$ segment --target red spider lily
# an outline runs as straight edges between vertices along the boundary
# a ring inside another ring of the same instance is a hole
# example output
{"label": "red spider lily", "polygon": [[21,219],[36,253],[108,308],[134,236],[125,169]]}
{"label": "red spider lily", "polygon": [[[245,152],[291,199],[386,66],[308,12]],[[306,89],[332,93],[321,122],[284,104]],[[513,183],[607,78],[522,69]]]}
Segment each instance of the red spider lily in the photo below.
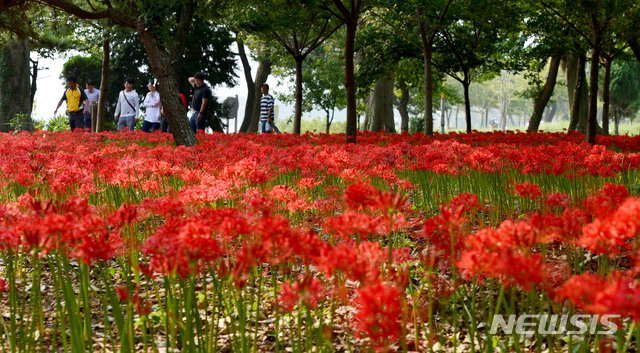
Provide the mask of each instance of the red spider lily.
{"label": "red spider lily", "polygon": [[9,289],[7,285],[6,284],[5,280],[2,278],[0,278],[0,293],[7,292],[8,292]]}
{"label": "red spider lily", "polygon": [[110,223],[117,226],[122,226],[128,224],[135,223],[138,213],[138,206],[125,204],[120,207],[109,219]]}
{"label": "red spider lily", "polygon": [[299,195],[290,187],[286,185],[276,185],[270,190],[269,194],[273,199],[281,202],[286,206],[283,208],[291,212],[301,211],[305,211],[311,208],[308,202],[304,198]]}
{"label": "red spider lily", "polygon": [[472,235],[466,240],[467,250],[462,251],[461,259],[457,263],[466,279],[478,276],[496,277],[504,286],[520,285],[525,291],[531,289],[534,284],[545,282],[547,275],[541,254],[531,254],[530,247],[537,243],[536,233],[528,222],[520,222],[504,221],[498,229],[484,229]]}
{"label": "red spider lily", "polygon": [[389,219],[385,216],[381,216],[369,215],[354,211],[348,210],[343,214],[338,216],[326,218],[323,224],[323,231],[329,234],[333,234],[344,239],[350,239],[355,238],[358,240],[368,240],[370,236],[375,237],[385,236],[391,232]]}
{"label": "red spider lily", "polygon": [[313,310],[317,305],[318,301],[325,297],[324,288],[319,280],[315,277],[308,276],[300,276],[297,282],[290,281],[283,283],[281,287],[280,302],[285,311],[290,312],[294,309],[295,305],[304,304]]}
{"label": "red spider lily", "polygon": [[95,260],[106,260],[120,254],[122,250],[122,242],[117,232],[110,230],[106,221],[96,214],[95,208],[87,204],[86,200],[75,197],[71,197],[66,201],[59,203],[32,202],[30,210],[26,210],[26,215],[15,228],[24,238],[25,245],[43,255],[54,250],[60,251],[67,256],[78,259],[90,265]]}
{"label": "red spider lily", "polygon": [[121,302],[128,302],[129,300],[129,294],[128,290],[126,286],[121,286],[116,288],[116,292]]}
{"label": "red spider lily", "polygon": [[537,199],[542,197],[539,186],[535,184],[531,184],[528,180],[523,183],[515,185],[515,192],[519,195],[524,198],[530,199],[532,200]]}
{"label": "red spider lily", "polygon": [[450,261],[454,261],[463,247],[466,234],[463,232],[463,228],[467,221],[466,217],[473,214],[480,209],[480,205],[477,196],[472,194],[464,193],[454,198],[449,204],[441,207],[441,214],[426,220],[424,228],[424,237],[428,239],[435,247],[439,251],[443,253],[445,258]]}
{"label": "red spider lily", "polygon": [[147,315],[151,313],[151,303],[148,301],[143,301],[140,296],[140,287],[141,286],[137,285],[133,294],[130,296],[127,288],[123,286],[115,289],[119,297],[121,302],[126,303],[130,302],[133,304],[137,314],[140,315]]}
{"label": "red spider lily", "polygon": [[180,198],[172,197],[166,196],[168,197],[154,198],[146,198],[140,206],[138,211],[144,214],[143,218],[147,218],[155,215],[169,217],[179,217],[185,214],[185,204]]}
{"label": "red spider lily", "polygon": [[560,209],[564,209],[569,207],[571,198],[568,194],[563,192],[559,193],[553,193],[548,195],[545,203],[549,209],[554,209],[558,208]]}
{"label": "red spider lily", "polygon": [[368,208],[372,208],[377,205],[376,198],[379,193],[378,189],[368,184],[360,183],[353,183],[347,187],[344,194],[345,200],[348,206],[353,209],[357,209],[361,207]]}
{"label": "red spider lily", "polygon": [[376,282],[358,290],[352,304],[357,308],[355,330],[357,337],[368,336],[372,345],[378,353],[389,349],[389,345],[397,340],[400,336],[402,328],[401,318],[402,314],[401,293],[396,287],[388,285],[382,282]]}
{"label": "red spider lily", "polygon": [[188,219],[169,219],[159,228],[157,232],[145,241],[142,251],[149,256],[149,268],[154,271],[169,275],[175,272],[183,278],[190,273],[196,273],[204,266],[214,263],[221,255],[219,242],[214,236],[212,227],[197,217]]}
{"label": "red spider lily", "polygon": [[557,300],[561,301],[568,298],[575,305],[589,312],[596,314],[617,314],[640,321],[640,283],[632,278],[628,273],[618,272],[612,272],[605,278],[588,273],[571,277],[557,292]]}
{"label": "red spider lily", "polygon": [[399,191],[396,193],[381,191],[371,185],[362,183],[355,183],[348,186],[344,195],[347,206],[352,209],[376,210],[384,213],[396,211],[400,210],[404,210],[411,207],[406,202],[406,198],[401,195]]}
{"label": "red spider lily", "polygon": [[541,254],[527,254],[509,249],[500,249],[501,251],[466,250],[462,252],[462,257],[456,264],[461,270],[464,277],[468,279],[478,276],[480,280],[484,277],[493,277],[498,279],[504,287],[509,287],[515,285],[519,285],[525,290],[530,290],[536,284],[545,282],[546,278],[546,273]]}
{"label": "red spider lily", "polygon": [[638,235],[640,228],[640,199],[634,198],[629,198],[612,213],[608,212],[601,218],[597,218],[591,223],[586,225],[583,230],[582,236],[577,242],[577,244],[586,248],[595,253],[607,254],[608,256],[613,257],[623,252],[637,249],[637,245],[633,241]]}
{"label": "red spider lily", "polygon": [[610,213],[623,203],[628,196],[628,194],[625,186],[606,183],[603,187],[601,191],[594,195],[589,196],[585,202],[587,212],[595,216],[602,217]]}
{"label": "red spider lily", "polygon": [[312,178],[301,178],[297,183],[298,187],[303,190],[310,189],[317,186],[322,184],[323,180],[319,180]]}

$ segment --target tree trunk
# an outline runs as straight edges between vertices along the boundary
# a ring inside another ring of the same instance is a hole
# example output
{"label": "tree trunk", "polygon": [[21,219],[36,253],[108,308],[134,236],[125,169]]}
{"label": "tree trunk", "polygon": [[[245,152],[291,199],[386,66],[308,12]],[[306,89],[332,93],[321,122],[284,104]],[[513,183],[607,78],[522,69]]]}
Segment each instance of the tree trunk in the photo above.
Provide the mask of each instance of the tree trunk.
{"label": "tree trunk", "polygon": [[371,93],[369,96],[369,100],[365,102],[365,116],[364,121],[361,127],[361,131],[370,131],[371,121],[371,107],[369,102]]}
{"label": "tree trunk", "polygon": [[586,135],[587,131],[587,125],[589,106],[589,82],[587,81],[586,68],[586,57],[585,60],[585,64],[582,69],[580,73],[581,89],[579,114],[578,119],[577,131],[582,133]]}
{"label": "tree trunk", "polygon": [[239,131],[243,133],[247,133],[251,124],[251,120],[253,115],[253,107],[255,98],[255,94],[256,88],[254,84],[251,72],[251,68],[245,50],[243,41],[237,38],[236,43],[237,43],[239,56],[243,67],[244,75],[247,86],[247,99],[245,105],[244,117]]}
{"label": "tree trunk", "polygon": [[23,129],[32,129],[33,125],[30,118],[31,111],[30,98],[30,48],[27,40],[12,40],[6,45],[0,47],[0,131],[4,132],[8,131],[12,120],[15,119],[17,114],[26,115],[25,120],[21,121]]}
{"label": "tree trunk", "polygon": [[539,95],[534,99],[534,109],[530,119],[527,131],[532,132],[537,132],[545,109],[553,93],[555,86],[561,58],[560,56],[551,57],[548,75],[545,83]]}
{"label": "tree trunk", "polygon": [[635,38],[628,41],[629,46],[634,54],[639,64],[640,64],[640,42],[638,38],[638,37]]}
{"label": "tree trunk", "polygon": [[403,79],[399,85],[401,93],[401,97],[398,106],[398,110],[401,117],[401,132],[409,132],[409,116],[408,109],[409,97],[409,93],[408,88],[406,83]]}
{"label": "tree trunk", "polygon": [[[571,103],[571,116],[569,128],[569,131],[575,131],[578,125],[580,117],[580,112],[582,97],[581,99],[584,84],[583,75],[582,73],[584,72],[586,59],[583,55],[578,58],[577,72],[577,76],[573,91],[569,92],[570,99]],[[567,71],[570,72],[571,67],[567,66]]]}
{"label": "tree trunk", "polygon": [[[249,127],[248,132],[257,132],[258,130],[260,120],[261,100],[262,94],[260,88],[266,81],[271,72],[272,63],[269,58],[263,58],[259,63],[259,64],[253,85],[254,85],[255,89],[254,94],[252,114]],[[244,127],[244,120],[243,125]]]}
{"label": "tree trunk", "polygon": [[300,135],[301,131],[302,105],[303,94],[302,93],[303,85],[302,87],[303,77],[302,66],[304,57],[299,56],[298,57],[294,57],[296,66],[296,76],[295,101],[295,108],[293,126],[293,133]]}
{"label": "tree trunk", "polygon": [[393,92],[394,86],[394,74],[392,73],[385,77],[378,79],[370,96],[371,116],[371,131],[386,131],[395,132],[395,126],[389,126],[389,121],[393,122],[393,102],[394,96]]}
{"label": "tree trunk", "polygon": [[355,83],[354,64],[354,57],[355,39],[357,28],[358,18],[358,14],[351,13],[352,17],[346,20],[345,59],[345,82],[346,104],[347,115],[346,130],[346,143],[357,143],[357,120]]}
{"label": "tree trunk", "polygon": [[603,90],[603,99],[602,122],[602,133],[605,137],[609,135],[609,122],[610,100],[610,93],[611,73],[612,59],[608,57],[605,61],[604,75]]}
{"label": "tree trunk", "polygon": [[600,66],[600,44],[602,40],[598,34],[600,28],[597,20],[594,14],[592,22],[594,42],[593,54],[591,52],[591,71],[589,89],[589,117],[587,121],[587,142],[594,144],[596,143],[596,128],[598,125],[598,78]]}
{"label": "tree trunk", "polygon": [[168,123],[176,145],[183,145],[189,147],[195,146],[198,142],[196,137],[190,126],[186,116],[186,112],[179,94],[179,85],[175,70],[171,62],[171,57],[168,51],[159,44],[155,34],[148,28],[141,24],[137,30],[141,38],[150,61],[152,71],[155,77],[157,77],[160,85],[159,92],[163,100],[163,106],[166,117]]}
{"label": "tree trunk", "polygon": [[570,110],[573,105],[573,99],[575,94],[575,90],[577,82],[579,75],[578,76],[579,57],[573,54],[570,54],[562,58],[561,65],[565,76],[568,98],[568,105]]}
{"label": "tree trunk", "polygon": [[458,129],[458,121],[459,109],[460,105],[458,104],[456,104],[455,122],[455,129]]}
{"label": "tree trunk", "polygon": [[104,31],[103,46],[103,58],[101,75],[100,94],[98,105],[98,109],[96,121],[96,132],[103,132],[106,120],[106,104],[108,92],[109,82],[110,51],[109,25]]}
{"label": "tree trunk", "polygon": [[559,102],[555,102],[550,105],[548,110],[543,119],[543,121],[547,123],[551,123],[557,111],[558,103]]}
{"label": "tree trunk", "polygon": [[618,111],[614,109],[614,133],[615,135],[619,135],[619,113]]}
{"label": "tree trunk", "polygon": [[465,104],[465,114],[466,130],[468,134],[472,131],[471,124],[471,107],[469,93],[469,88],[470,82],[468,82],[467,77],[467,73],[465,73],[465,79],[463,83],[464,98]]}
{"label": "tree trunk", "polygon": [[37,84],[38,68],[39,60],[31,60],[32,67],[31,68],[31,76],[30,97],[29,103],[30,107],[32,107],[35,99],[35,95],[37,90]]}
{"label": "tree trunk", "polygon": [[432,67],[432,43],[428,40],[424,21],[420,21],[420,27],[424,64],[424,98],[425,102],[424,127],[424,133],[427,135],[433,135],[433,90]]}

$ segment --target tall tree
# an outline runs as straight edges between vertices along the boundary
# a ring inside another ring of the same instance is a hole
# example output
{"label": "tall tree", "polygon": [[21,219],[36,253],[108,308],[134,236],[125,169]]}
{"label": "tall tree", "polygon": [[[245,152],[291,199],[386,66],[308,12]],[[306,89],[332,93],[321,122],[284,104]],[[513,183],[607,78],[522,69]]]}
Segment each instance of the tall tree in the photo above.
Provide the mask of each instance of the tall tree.
{"label": "tall tree", "polygon": [[[125,2],[113,2],[106,0],[99,3],[83,2],[72,0],[43,0],[42,3],[54,8],[60,9],[79,18],[95,20],[105,18],[111,19],[114,25],[135,30],[141,39],[147,53],[153,74],[157,77],[160,84],[159,92],[163,97],[163,105],[176,145],[195,146],[197,140],[187,121],[184,117],[186,113],[179,96],[179,82],[174,65],[173,58],[178,57],[174,53],[181,48],[180,44],[184,38],[178,37],[185,32],[180,30],[172,32],[176,28],[189,28],[194,20],[193,16],[180,16],[176,14],[193,14],[198,4],[193,0],[182,0],[177,3],[167,0],[146,0],[133,3]],[[210,11],[221,4],[206,4]],[[21,0],[18,5],[26,3],[26,0]]]}
{"label": "tall tree", "polygon": [[541,0],[540,4],[548,11],[556,16],[558,20],[568,24],[574,33],[588,44],[591,52],[590,57],[589,103],[587,125],[587,142],[594,143],[598,127],[597,118],[597,104],[599,83],[599,64],[605,48],[615,37],[616,33],[626,33],[629,23],[624,20],[638,6],[636,0],[579,0],[575,1],[561,0]]}
{"label": "tall tree", "polygon": [[[336,109],[344,109],[346,104],[345,99],[345,92],[343,86],[344,79],[343,56],[344,54],[341,49],[341,44],[344,40],[342,31],[338,31],[337,34],[326,42],[316,50],[310,54],[303,69],[305,79],[305,83],[303,87],[303,94],[306,98],[303,102],[302,107],[303,111],[308,112],[315,108],[322,110],[325,114],[325,131],[329,134],[335,115]],[[279,95],[279,99],[286,103],[295,102],[295,93],[286,93]],[[290,78],[289,72],[285,72],[279,75],[283,79]]]}
{"label": "tall tree", "polygon": [[356,90],[354,56],[355,42],[356,35],[361,14],[369,0],[333,0],[325,5],[323,5],[326,10],[332,13],[345,24],[346,29],[346,33],[344,49],[345,71],[345,82],[347,119],[346,130],[346,143],[357,143],[357,138],[358,118],[357,109]]}
{"label": "tall tree", "polygon": [[[36,89],[39,57],[49,57],[57,50],[63,50],[69,47],[68,39],[73,27],[66,24],[66,18],[58,22],[59,16],[47,8],[35,7],[11,1],[3,3],[0,14],[0,31],[3,35],[0,39],[0,131],[7,131],[11,122],[19,115],[21,120],[22,128],[32,129],[31,115]],[[29,57],[33,51],[35,60]],[[26,17],[30,21],[25,21]]]}
{"label": "tall tree", "polygon": [[561,60],[561,56],[557,55],[551,58],[549,64],[548,74],[544,85],[540,91],[534,98],[534,108],[528,124],[527,131],[532,132],[537,132],[545,109],[553,93],[555,87]]}
{"label": "tall tree", "polygon": [[464,3],[453,3],[446,17],[447,25],[442,28],[440,38],[443,44],[437,52],[437,57],[434,61],[435,65],[462,85],[465,99],[465,115],[467,132],[471,132],[471,106],[469,96],[469,86],[477,77],[498,73],[500,68],[507,68],[507,60],[513,60],[509,55],[511,50],[520,38],[517,36],[520,24],[519,20],[521,11],[517,3],[489,0],[471,0]]}
{"label": "tall tree", "polygon": [[287,58],[293,59],[295,74],[295,106],[293,125],[293,133],[300,134],[303,99],[303,64],[306,58],[339,28],[343,25],[328,12],[319,7],[316,1],[303,0],[294,2],[286,0],[265,1],[253,0],[245,13],[249,20],[245,30],[261,35],[278,43],[284,49]]}

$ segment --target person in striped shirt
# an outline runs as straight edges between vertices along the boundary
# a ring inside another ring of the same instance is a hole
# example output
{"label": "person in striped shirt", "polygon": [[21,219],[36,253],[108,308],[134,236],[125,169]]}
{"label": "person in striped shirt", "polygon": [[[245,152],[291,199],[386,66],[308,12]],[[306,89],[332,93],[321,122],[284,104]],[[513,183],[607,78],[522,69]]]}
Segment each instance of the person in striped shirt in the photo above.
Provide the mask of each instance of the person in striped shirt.
{"label": "person in striped shirt", "polygon": [[274,100],[273,96],[269,94],[269,88],[268,84],[264,83],[261,87],[261,91],[263,95],[261,99],[261,133],[272,133],[273,131],[270,124],[273,124],[274,112]]}

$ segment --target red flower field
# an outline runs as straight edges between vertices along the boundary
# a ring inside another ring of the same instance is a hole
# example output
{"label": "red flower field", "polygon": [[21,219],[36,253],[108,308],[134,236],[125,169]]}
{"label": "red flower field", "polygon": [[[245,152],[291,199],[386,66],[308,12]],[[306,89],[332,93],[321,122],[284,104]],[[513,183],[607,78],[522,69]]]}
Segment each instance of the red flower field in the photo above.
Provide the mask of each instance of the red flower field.
{"label": "red flower field", "polygon": [[[201,143],[194,148],[175,147],[169,133],[37,133],[0,134],[0,184],[0,351],[46,352],[163,352],[458,351],[462,352],[517,351],[593,351],[609,340],[617,352],[637,351],[640,343],[640,185],[640,137],[601,137],[596,145],[585,144],[582,134],[479,133],[442,135],[363,133],[357,145],[344,145],[342,135],[198,135]],[[602,333],[597,320],[582,333],[563,332],[526,334],[490,330],[495,315],[615,315],[616,333]]]}

